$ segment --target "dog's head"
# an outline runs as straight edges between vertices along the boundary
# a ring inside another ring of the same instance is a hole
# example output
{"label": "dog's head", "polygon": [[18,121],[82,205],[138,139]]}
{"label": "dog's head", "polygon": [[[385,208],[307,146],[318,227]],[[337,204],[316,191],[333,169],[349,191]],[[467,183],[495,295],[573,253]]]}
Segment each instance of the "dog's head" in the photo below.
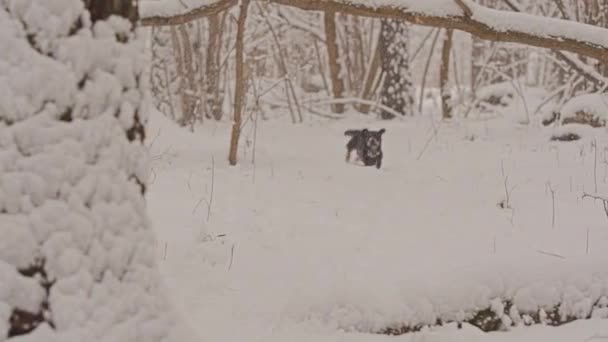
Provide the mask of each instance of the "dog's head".
{"label": "dog's head", "polygon": [[377,131],[372,131],[365,129],[362,132],[362,133],[369,157],[374,157],[378,155],[381,151],[382,140],[382,136],[385,132],[384,128]]}

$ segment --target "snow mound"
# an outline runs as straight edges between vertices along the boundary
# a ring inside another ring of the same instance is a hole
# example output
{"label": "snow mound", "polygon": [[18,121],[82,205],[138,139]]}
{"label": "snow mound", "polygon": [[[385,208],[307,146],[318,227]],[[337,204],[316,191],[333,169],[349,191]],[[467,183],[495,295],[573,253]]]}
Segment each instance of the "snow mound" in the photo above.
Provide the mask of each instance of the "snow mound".
{"label": "snow mound", "polygon": [[477,91],[476,95],[478,99],[482,104],[482,106],[507,106],[515,96],[515,90],[510,82],[501,82],[486,86],[482,88]]}
{"label": "snow mound", "polygon": [[144,84],[140,81],[144,72],[143,41],[134,35],[127,20],[116,17],[93,25],[80,0],[1,0],[0,6],[0,166],[0,340],[14,336],[29,341],[161,341],[166,336],[170,322],[169,307],[161,293],[155,262],[153,234],[148,227],[141,185],[134,180],[147,178],[147,166],[141,126],[145,119],[146,106]]}
{"label": "snow mound", "polygon": [[497,263],[493,269],[483,267],[446,273],[427,273],[421,278],[407,279],[394,275],[353,275],[350,282],[321,288],[317,285],[301,289],[298,294],[299,299],[288,304],[289,319],[320,329],[370,333],[418,330],[422,327],[451,322],[468,322],[482,327],[488,323],[481,320],[484,311],[493,316],[504,329],[536,323],[558,325],[576,319],[583,319],[603,315],[605,310],[600,304],[608,298],[608,272],[605,267],[608,260],[579,259],[579,260],[525,264],[512,259],[512,265]]}
{"label": "snow mound", "polygon": [[587,123],[594,127],[605,126],[608,118],[608,94],[593,93],[577,96],[568,101],[562,108],[560,112],[562,123]]}

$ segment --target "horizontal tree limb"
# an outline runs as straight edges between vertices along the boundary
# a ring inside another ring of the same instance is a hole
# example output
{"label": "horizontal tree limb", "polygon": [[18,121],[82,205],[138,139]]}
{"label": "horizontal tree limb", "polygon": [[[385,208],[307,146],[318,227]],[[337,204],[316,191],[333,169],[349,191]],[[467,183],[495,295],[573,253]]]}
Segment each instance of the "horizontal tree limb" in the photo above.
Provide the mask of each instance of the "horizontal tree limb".
{"label": "horizontal tree limb", "polygon": [[[420,25],[439,27],[467,32],[484,39],[495,41],[518,43],[552,49],[562,50],[580,54],[608,63],[608,29],[581,23],[560,19],[543,17],[527,14],[492,9],[476,4],[469,0],[458,0],[458,4],[451,0],[446,0],[444,8],[431,7],[423,2],[415,0],[396,2],[387,0],[370,2],[362,0],[266,0],[274,3],[306,10],[340,12],[360,16],[401,19]],[[186,13],[165,17],[143,17],[142,25],[170,25],[181,24],[194,19],[217,13],[236,4],[236,0],[220,0],[209,5],[193,9]],[[471,16],[461,9],[463,3],[470,10]]]}
{"label": "horizontal tree limb", "polygon": [[[221,0],[219,1],[215,1],[210,4],[191,9],[186,9],[184,13],[166,15],[158,14],[149,14],[147,10],[142,10],[141,8],[146,6],[140,2],[140,23],[143,26],[165,26],[185,24],[191,21],[215,15],[229,9],[238,4],[238,0]],[[153,1],[149,2],[157,6]]]}

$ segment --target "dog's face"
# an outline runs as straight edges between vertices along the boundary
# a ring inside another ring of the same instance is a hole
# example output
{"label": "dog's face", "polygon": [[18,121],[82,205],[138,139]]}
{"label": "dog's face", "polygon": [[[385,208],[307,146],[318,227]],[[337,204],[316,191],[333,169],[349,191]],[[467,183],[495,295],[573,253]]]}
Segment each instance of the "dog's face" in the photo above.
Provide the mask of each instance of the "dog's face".
{"label": "dog's face", "polygon": [[378,131],[370,131],[365,128],[362,132],[364,142],[367,149],[368,155],[371,157],[375,157],[381,152],[382,136],[385,132],[385,128]]}

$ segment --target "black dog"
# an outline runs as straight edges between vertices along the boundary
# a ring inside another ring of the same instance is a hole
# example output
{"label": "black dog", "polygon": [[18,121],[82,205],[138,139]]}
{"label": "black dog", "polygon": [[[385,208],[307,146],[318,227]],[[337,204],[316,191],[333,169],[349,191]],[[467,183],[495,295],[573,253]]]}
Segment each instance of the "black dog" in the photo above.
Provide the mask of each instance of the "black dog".
{"label": "black dog", "polygon": [[356,150],[358,159],[362,161],[365,166],[370,166],[375,165],[378,170],[381,166],[383,156],[382,149],[382,136],[385,132],[385,128],[378,131],[371,131],[367,129],[361,130],[347,130],[343,135],[352,137],[347,144],[347,149],[346,162],[350,161],[351,151]]}

